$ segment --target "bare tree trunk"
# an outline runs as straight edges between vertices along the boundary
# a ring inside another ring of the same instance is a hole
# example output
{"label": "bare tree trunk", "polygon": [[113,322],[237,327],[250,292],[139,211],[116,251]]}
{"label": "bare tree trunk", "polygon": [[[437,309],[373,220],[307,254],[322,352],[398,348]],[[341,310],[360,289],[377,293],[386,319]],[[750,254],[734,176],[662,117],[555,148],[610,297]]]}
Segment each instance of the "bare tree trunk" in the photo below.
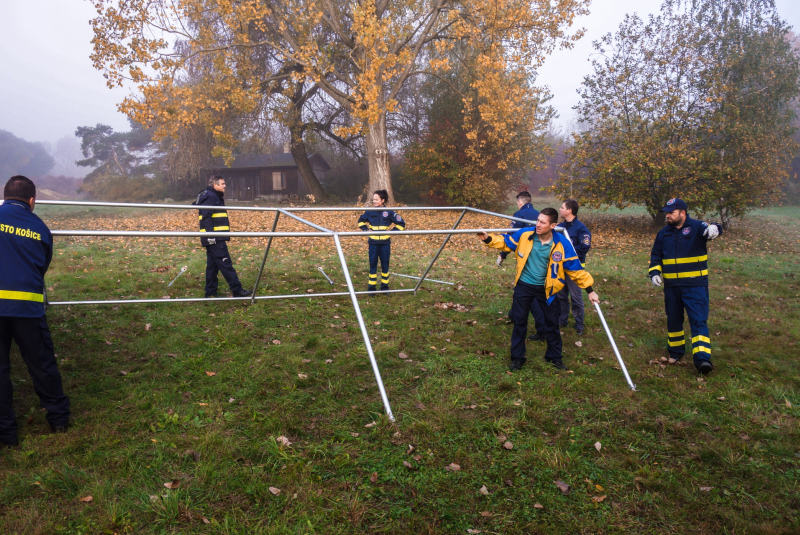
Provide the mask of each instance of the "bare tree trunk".
{"label": "bare tree trunk", "polygon": [[369,174],[368,188],[366,205],[370,206],[373,191],[384,189],[388,194],[388,204],[395,205],[391,181],[386,122],[386,116],[383,112],[376,123],[367,125],[366,143]]}
{"label": "bare tree trunk", "polygon": [[305,144],[300,133],[296,133],[296,129],[292,129],[291,136],[290,150],[299,172],[306,186],[317,201],[327,200],[328,196],[324,189],[323,189],[312,168],[309,161]]}

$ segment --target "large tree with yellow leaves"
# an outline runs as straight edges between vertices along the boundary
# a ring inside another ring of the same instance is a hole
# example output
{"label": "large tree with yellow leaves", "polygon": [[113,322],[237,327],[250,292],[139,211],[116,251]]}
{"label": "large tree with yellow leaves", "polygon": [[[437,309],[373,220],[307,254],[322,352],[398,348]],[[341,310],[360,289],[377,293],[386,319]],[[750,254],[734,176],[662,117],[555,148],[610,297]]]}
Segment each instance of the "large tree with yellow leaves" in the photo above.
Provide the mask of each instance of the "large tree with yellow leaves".
{"label": "large tree with yellow leaves", "polygon": [[[568,45],[581,34],[566,33],[576,16],[587,12],[588,0],[456,0],[372,0],[356,2],[337,0],[298,1],[266,0],[93,0],[99,16],[94,19],[94,66],[104,71],[111,86],[133,81],[141,93],[122,102],[121,109],[141,123],[154,125],[159,135],[169,135],[182,126],[204,122],[223,146],[230,141],[224,123],[214,121],[216,114],[232,109],[244,114],[257,109],[265,94],[265,71],[249,51],[265,48],[284,65],[295,66],[291,80],[308,82],[344,111],[349,123],[338,126],[337,135],[364,134],[369,167],[369,189],[387,189],[392,196],[386,118],[398,108],[398,97],[405,83],[414,76],[442,75],[453,67],[445,52],[458,43],[471,43],[481,52],[474,62],[473,87],[475,96],[464,103],[465,114],[478,113],[494,142],[504,144],[514,137],[513,118],[519,113],[518,93],[503,86],[507,79],[531,74],[557,45]],[[215,76],[204,79],[204,88],[186,82],[186,75],[199,61],[212,68]],[[481,143],[477,130],[467,134],[474,143]],[[508,154],[510,163],[519,156]]]}

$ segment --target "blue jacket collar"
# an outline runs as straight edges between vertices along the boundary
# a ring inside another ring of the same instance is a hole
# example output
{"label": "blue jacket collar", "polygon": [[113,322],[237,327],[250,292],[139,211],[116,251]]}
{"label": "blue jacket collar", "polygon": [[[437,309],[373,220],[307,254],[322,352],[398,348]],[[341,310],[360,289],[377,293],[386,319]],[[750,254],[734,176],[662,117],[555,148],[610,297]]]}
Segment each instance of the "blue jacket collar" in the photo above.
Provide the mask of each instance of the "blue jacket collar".
{"label": "blue jacket collar", "polygon": [[23,207],[29,211],[31,211],[30,206],[27,202],[21,201],[17,199],[6,199],[8,200],[4,200],[4,204],[14,204]]}

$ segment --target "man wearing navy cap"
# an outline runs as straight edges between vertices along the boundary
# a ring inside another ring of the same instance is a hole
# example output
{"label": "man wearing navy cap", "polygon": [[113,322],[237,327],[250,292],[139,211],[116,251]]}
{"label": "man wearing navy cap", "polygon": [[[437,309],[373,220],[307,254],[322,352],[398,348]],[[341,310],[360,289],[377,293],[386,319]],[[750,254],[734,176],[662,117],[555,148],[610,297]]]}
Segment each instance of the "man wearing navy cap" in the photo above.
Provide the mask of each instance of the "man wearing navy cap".
{"label": "man wearing navy cap", "polygon": [[716,238],[722,233],[721,226],[692,219],[687,214],[688,206],[682,199],[672,198],[661,211],[666,213],[667,226],[658,232],[651,253],[649,276],[653,285],[664,289],[668,334],[668,350],[671,358],[679,361],[685,353],[684,310],[690,321],[692,353],[694,364],[700,373],[706,374],[713,370],[710,358],[711,346],[707,323],[709,312],[708,268],[707,242]]}

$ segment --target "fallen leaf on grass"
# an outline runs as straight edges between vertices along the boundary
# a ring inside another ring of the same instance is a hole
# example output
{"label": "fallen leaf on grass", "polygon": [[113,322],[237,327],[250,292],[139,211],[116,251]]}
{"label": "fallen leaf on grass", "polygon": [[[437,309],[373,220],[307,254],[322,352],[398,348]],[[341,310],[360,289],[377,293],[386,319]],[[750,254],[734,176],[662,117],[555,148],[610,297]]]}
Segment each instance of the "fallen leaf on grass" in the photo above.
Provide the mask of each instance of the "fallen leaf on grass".
{"label": "fallen leaf on grass", "polygon": [[269,487],[269,492],[276,496],[280,494],[281,494],[281,489],[274,487]]}
{"label": "fallen leaf on grass", "polygon": [[785,406],[788,408],[792,408],[792,403],[787,400],[789,399],[785,399]]}
{"label": "fallen leaf on grass", "polygon": [[352,437],[357,438],[357,437],[361,435],[360,434],[355,432],[351,432],[350,434]]}
{"label": "fallen leaf on grass", "polygon": [[471,535],[474,535],[482,533],[482,531],[480,530],[471,529],[467,529],[467,533]]}
{"label": "fallen leaf on grass", "polygon": [[594,446],[597,451],[600,452],[602,447],[602,445],[599,441],[595,443]]}
{"label": "fallen leaf on grass", "polygon": [[208,405],[210,404],[201,402],[197,404],[200,406],[210,406]]}
{"label": "fallen leaf on grass", "polygon": [[302,363],[306,364],[311,362],[311,359],[302,359]]}
{"label": "fallen leaf on grass", "polygon": [[721,397],[716,398],[721,401],[727,400],[725,399],[727,398],[723,396]]}
{"label": "fallen leaf on grass", "polygon": [[592,501],[596,503],[600,503],[604,501],[606,499],[606,495],[602,495],[600,496],[596,496],[592,497]]}
{"label": "fallen leaf on grass", "polygon": [[706,486],[708,487],[701,487],[698,489],[702,492],[709,492],[715,487]]}
{"label": "fallen leaf on grass", "polygon": [[419,402],[415,405],[415,408],[420,409],[425,409],[426,407],[423,403]]}
{"label": "fallen leaf on grass", "polygon": [[484,517],[490,517],[494,514],[488,511],[483,511],[479,514]]}
{"label": "fallen leaf on grass", "polygon": [[480,493],[484,495],[488,495],[489,494],[489,490],[488,489],[484,484],[479,490]]}
{"label": "fallen leaf on grass", "polygon": [[581,346],[582,348],[582,343],[580,340],[575,342],[575,345],[580,348]]}
{"label": "fallen leaf on grass", "polygon": [[123,376],[127,375],[128,372],[124,370],[123,370],[120,372]]}
{"label": "fallen leaf on grass", "polygon": [[406,354],[402,352],[397,356],[401,359],[406,359],[408,358],[407,354]]}
{"label": "fallen leaf on grass", "polygon": [[206,524],[210,524],[210,520],[209,519],[205,517],[201,517],[202,521]]}
{"label": "fallen leaf on grass", "polygon": [[148,331],[151,329],[151,324],[147,323],[149,324],[145,324],[145,330]]}
{"label": "fallen leaf on grass", "polygon": [[414,469],[413,465],[407,461],[402,461],[402,463],[407,469],[412,470]]}
{"label": "fallen leaf on grass", "polygon": [[366,428],[371,428],[376,426],[378,424],[374,421],[369,423],[364,426]]}
{"label": "fallen leaf on grass", "polygon": [[373,472],[369,479],[371,483],[375,484],[378,480],[378,476],[377,472]]}
{"label": "fallen leaf on grass", "polygon": [[513,443],[509,441],[507,441],[503,443],[503,448],[507,450],[512,450],[513,448]]}
{"label": "fallen leaf on grass", "polygon": [[292,442],[286,437],[284,436],[280,436],[275,439],[277,443],[283,446],[291,446]]}
{"label": "fallen leaf on grass", "polygon": [[193,458],[197,463],[201,458],[200,453],[194,450],[189,449],[184,452],[184,456]]}
{"label": "fallen leaf on grass", "polygon": [[80,502],[83,502],[88,503],[93,501],[93,497],[90,495],[79,499]]}
{"label": "fallen leaf on grass", "polygon": [[535,509],[544,509],[544,507],[539,503],[535,503],[534,506]]}
{"label": "fallen leaf on grass", "polygon": [[272,340],[272,344],[276,345],[280,345],[281,343],[281,341],[277,339],[273,339],[275,340]]}
{"label": "fallen leaf on grass", "polygon": [[408,450],[406,451],[406,455],[410,454],[415,451],[416,448],[412,445],[409,444],[408,446]]}
{"label": "fallen leaf on grass", "polygon": [[571,489],[570,485],[567,484],[562,481],[558,480],[554,481],[555,484],[559,489],[563,495],[568,495],[571,493]]}
{"label": "fallen leaf on grass", "polygon": [[298,373],[298,378],[301,379],[306,379],[308,378],[307,374],[302,373]]}
{"label": "fallen leaf on grass", "polygon": [[750,439],[750,438],[747,434],[744,434],[740,435],[740,437],[743,441],[749,441]]}
{"label": "fallen leaf on grass", "polygon": [[106,342],[105,340],[106,345],[113,345],[111,341],[106,340]]}
{"label": "fallen leaf on grass", "polygon": [[166,488],[171,489],[175,489],[181,486],[181,481],[178,479],[174,479],[170,482],[167,482],[163,484]]}
{"label": "fallen leaf on grass", "polygon": [[212,371],[205,371],[205,374],[208,376],[215,376],[216,374],[216,372]]}
{"label": "fallen leaf on grass", "polygon": [[471,410],[477,408],[477,405],[475,404],[471,404],[473,405],[465,405],[461,407],[462,409],[467,410]]}
{"label": "fallen leaf on grass", "polygon": [[455,463],[451,463],[445,467],[446,472],[447,471],[459,471],[461,470],[461,466],[459,464]]}

